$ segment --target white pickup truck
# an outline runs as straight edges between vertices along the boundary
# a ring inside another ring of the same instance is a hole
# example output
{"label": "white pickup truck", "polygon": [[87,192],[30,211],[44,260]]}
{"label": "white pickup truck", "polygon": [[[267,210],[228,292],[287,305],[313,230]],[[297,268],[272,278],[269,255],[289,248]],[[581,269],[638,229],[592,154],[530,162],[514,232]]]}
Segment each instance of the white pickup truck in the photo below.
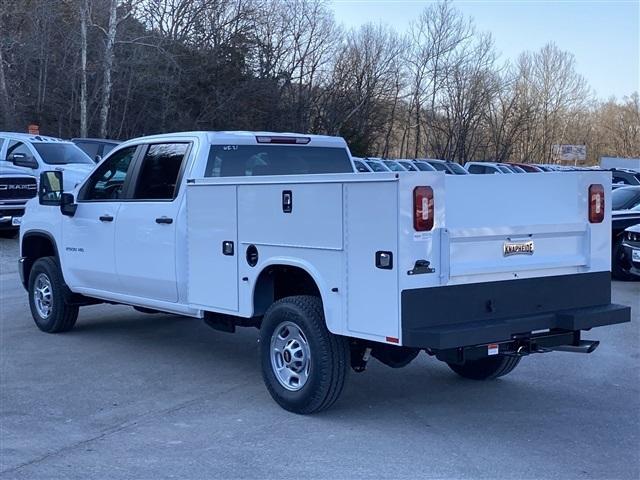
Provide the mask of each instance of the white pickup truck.
{"label": "white pickup truck", "polygon": [[580,339],[582,329],[630,321],[630,308],[610,303],[610,174],[597,172],[546,173],[537,175],[453,176],[440,172],[356,173],[346,143],[340,138],[308,135],[238,132],[199,132],[153,136],[131,140],[118,146],[73,192],[62,192],[62,171],[45,172],[41,175],[39,198],[30,202],[22,222],[20,271],[35,322],[42,331],[54,333],[72,329],[80,306],[100,302],[127,304],[145,312],[166,312],[200,318],[216,329],[232,332],[238,326],[258,327],[263,378],[271,395],[286,410],[308,414],[330,407],[340,395],[349,369],[363,371],[371,356],[392,367],[406,366],[422,350],[445,362],[462,377],[487,380],[507,374],[528,354],[553,350],[592,352],[599,342]]}

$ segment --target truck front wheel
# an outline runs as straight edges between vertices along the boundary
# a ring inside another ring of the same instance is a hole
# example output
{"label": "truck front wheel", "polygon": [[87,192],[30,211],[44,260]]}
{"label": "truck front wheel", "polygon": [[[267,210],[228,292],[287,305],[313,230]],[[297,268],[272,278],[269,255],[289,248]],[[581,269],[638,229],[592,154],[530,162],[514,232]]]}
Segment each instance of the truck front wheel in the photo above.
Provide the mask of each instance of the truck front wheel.
{"label": "truck front wheel", "polygon": [[291,296],[277,301],[268,309],[263,319],[260,331],[260,351],[263,379],[273,399],[283,408],[294,413],[307,414],[318,412],[333,405],[343,390],[345,379],[349,366],[349,346],[346,338],[331,334],[326,327],[321,300],[313,296]]}
{"label": "truck front wheel", "polygon": [[495,355],[475,360],[467,361],[461,364],[448,363],[448,366],[459,375],[465,378],[476,380],[488,380],[497,378],[505,375],[509,373],[517,366],[520,361],[521,357],[508,356],[504,355]]}
{"label": "truck front wheel", "polygon": [[32,316],[38,328],[42,331],[49,333],[57,333],[71,330],[76,322],[79,310],[78,306],[66,304],[65,291],[66,287],[58,264],[53,257],[45,257],[37,260],[34,264],[29,274],[29,300]]}

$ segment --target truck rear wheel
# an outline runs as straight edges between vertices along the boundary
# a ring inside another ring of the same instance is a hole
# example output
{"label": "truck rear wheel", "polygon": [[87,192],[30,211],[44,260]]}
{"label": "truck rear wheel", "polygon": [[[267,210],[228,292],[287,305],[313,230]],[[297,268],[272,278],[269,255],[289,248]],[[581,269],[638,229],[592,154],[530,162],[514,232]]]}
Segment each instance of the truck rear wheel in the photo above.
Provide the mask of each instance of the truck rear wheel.
{"label": "truck rear wheel", "polygon": [[272,304],[264,316],[260,331],[260,353],[263,379],[273,399],[283,408],[294,413],[307,414],[318,412],[333,405],[343,390],[345,379],[349,366],[349,346],[346,338],[331,334],[326,327],[321,300],[313,296],[293,296],[284,298]]}
{"label": "truck rear wheel", "polygon": [[520,361],[521,357],[508,356],[504,355],[495,355],[475,360],[467,361],[461,364],[448,363],[448,366],[459,375],[465,378],[476,380],[488,380],[497,378],[505,375],[509,373],[517,366]]}
{"label": "truck rear wheel", "polygon": [[29,300],[32,316],[38,328],[42,331],[49,333],[57,333],[69,331],[74,327],[78,316],[79,306],[66,304],[65,293],[66,287],[58,264],[53,257],[45,257],[37,260],[34,264],[29,275]]}

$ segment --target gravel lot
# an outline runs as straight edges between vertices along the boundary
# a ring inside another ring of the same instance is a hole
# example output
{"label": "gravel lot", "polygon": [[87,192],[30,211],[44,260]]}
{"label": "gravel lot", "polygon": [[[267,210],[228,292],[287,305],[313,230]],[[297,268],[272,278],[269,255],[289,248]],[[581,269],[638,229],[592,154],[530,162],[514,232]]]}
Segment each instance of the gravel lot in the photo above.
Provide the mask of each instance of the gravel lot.
{"label": "gravel lot", "polygon": [[259,374],[255,329],[242,329],[235,335],[216,332],[197,320],[165,315],[144,315],[128,307],[99,305],[82,309],[76,329],[65,335],[46,335],[34,326],[16,270],[17,240],[0,240],[0,478],[110,478],[303,478],[310,477],[351,478],[374,477],[439,478],[640,478],[640,283],[613,283],[613,301],[633,306],[633,323],[593,330],[584,337],[603,341],[591,356],[558,352],[526,358],[512,374],[496,382],[480,383],[459,379],[444,364],[423,355],[407,368],[394,371],[372,360],[365,374],[351,374],[345,393],[332,410],[309,418],[282,411],[269,397]]}

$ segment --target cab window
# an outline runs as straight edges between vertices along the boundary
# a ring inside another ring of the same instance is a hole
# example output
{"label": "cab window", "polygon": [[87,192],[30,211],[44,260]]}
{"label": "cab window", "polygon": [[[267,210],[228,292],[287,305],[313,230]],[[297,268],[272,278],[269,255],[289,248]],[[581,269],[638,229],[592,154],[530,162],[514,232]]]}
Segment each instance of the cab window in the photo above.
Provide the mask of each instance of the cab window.
{"label": "cab window", "polygon": [[27,157],[33,157],[33,155],[28,147],[25,143],[13,140],[9,142],[7,153],[7,160],[12,161],[13,155],[17,154],[21,154]]}
{"label": "cab window", "polygon": [[189,143],[167,143],[163,144],[154,144],[149,146],[143,158],[133,198],[140,200],[171,200],[175,198],[182,164],[186,156],[189,147]]}
{"label": "cab window", "polygon": [[136,145],[121,150],[115,153],[107,160],[98,167],[84,187],[80,195],[81,200],[97,201],[116,200],[124,198],[125,192],[125,185],[131,164],[137,149]]}

